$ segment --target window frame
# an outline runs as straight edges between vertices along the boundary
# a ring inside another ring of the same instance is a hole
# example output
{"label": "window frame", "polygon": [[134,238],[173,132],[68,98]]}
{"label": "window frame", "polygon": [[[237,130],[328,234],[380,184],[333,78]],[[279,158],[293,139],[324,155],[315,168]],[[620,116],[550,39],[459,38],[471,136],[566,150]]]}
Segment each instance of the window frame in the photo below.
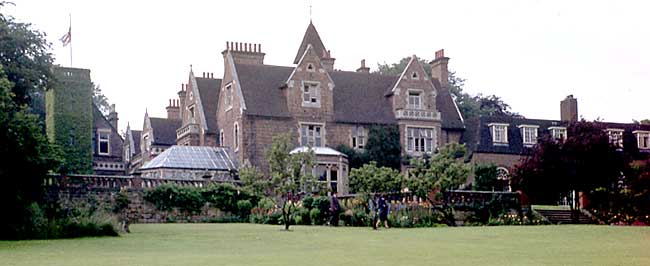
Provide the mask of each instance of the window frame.
{"label": "window frame", "polygon": [[233,126],[233,148],[235,152],[239,150],[239,134],[241,129],[239,127],[238,122],[235,122]]}
{"label": "window frame", "polygon": [[[519,125],[518,128],[520,128],[521,133],[522,137],[522,142],[524,145],[531,146],[536,144],[537,143],[539,126],[535,125]],[[527,133],[531,133],[530,140],[529,138],[528,140]],[[531,132],[527,132],[527,130],[534,130]]]}
{"label": "window frame", "polygon": [[[558,140],[566,140],[568,136],[567,128],[565,127],[553,126],[555,127],[551,127],[547,128],[551,131],[551,135],[553,139]],[[557,134],[559,133],[564,133],[562,134]]]}
{"label": "window frame", "polygon": [[[634,133],[637,141],[637,148],[645,150],[650,149],[650,131],[642,130],[636,130],[632,132]],[[642,144],[641,137],[645,137],[645,144],[644,146],[640,145]]]}
{"label": "window frame", "polygon": [[[607,128],[606,131],[608,135],[609,140],[609,144],[610,143],[619,148],[623,148],[623,141],[624,129],[612,128]],[[613,136],[619,136],[614,138],[613,137]]]}
{"label": "window frame", "polygon": [[[97,129],[97,154],[100,155],[105,155],[109,156],[111,153],[110,141],[111,135],[111,130],[109,129],[103,128],[101,129]],[[102,152],[102,142],[106,142],[106,152]],[[102,134],[106,134],[106,139],[102,139]]]}
{"label": "window frame", "polygon": [[367,142],[367,139],[365,127],[361,125],[356,125],[351,128],[351,130],[350,137],[351,135],[350,144],[354,149],[364,149]]}
{"label": "window frame", "polygon": [[[408,89],[407,94],[406,105],[407,109],[421,110],[424,109],[423,100],[424,91],[423,90],[413,89]],[[412,96],[411,94],[417,94],[417,97],[413,97],[413,99],[417,99],[418,103],[417,105],[412,104],[411,102]]]}
{"label": "window frame", "polygon": [[226,107],[226,111],[232,109],[233,105],[232,81],[224,86],[224,93],[225,95],[224,100],[224,104]]}
{"label": "window frame", "polygon": [[[508,144],[508,128],[510,125],[506,123],[491,123],[487,126],[490,127],[490,131],[492,136],[492,140],[493,144],[497,145],[500,144]],[[496,131],[497,127],[503,127],[503,139],[499,140],[497,140],[496,135]]]}
{"label": "window frame", "polygon": [[[405,128],[405,145],[407,153],[422,154],[431,154],[435,152],[438,146],[437,132],[438,132],[436,127],[416,126],[408,126],[408,124]],[[424,136],[423,133],[424,130]]]}
{"label": "window frame", "polygon": [[[301,83],[300,92],[301,102],[303,107],[321,107],[321,84],[319,81],[315,81],[303,80]],[[305,91],[306,86],[309,86],[309,92]],[[305,101],[305,96],[308,96],[309,100]]]}
{"label": "window frame", "polygon": [[[325,147],[326,142],[325,129],[325,124],[321,123],[312,123],[306,122],[304,123],[299,123],[299,140],[300,146],[319,147]],[[313,127],[311,136],[309,126]],[[304,133],[303,131],[303,127],[306,127]],[[319,145],[318,140],[320,138],[320,145]],[[319,136],[316,134],[319,133]],[[310,144],[313,143],[313,145]]]}

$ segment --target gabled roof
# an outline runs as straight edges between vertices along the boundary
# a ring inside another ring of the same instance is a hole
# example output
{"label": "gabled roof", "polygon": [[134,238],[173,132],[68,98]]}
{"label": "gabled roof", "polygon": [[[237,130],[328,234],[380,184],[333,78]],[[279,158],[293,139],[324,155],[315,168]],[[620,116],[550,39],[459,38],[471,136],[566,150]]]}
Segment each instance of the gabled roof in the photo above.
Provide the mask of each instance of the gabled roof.
{"label": "gabled roof", "polygon": [[172,145],[176,144],[176,130],[182,126],[182,121],[180,120],[162,118],[150,117],[151,128],[153,129],[153,136],[154,134],[153,144],[168,145]]}
{"label": "gabled roof", "polygon": [[[395,76],[345,71],[328,72],[336,87],[333,89],[334,97],[334,117],[336,121],[348,123],[391,124],[396,122],[390,99],[386,96],[386,92],[390,91],[399,78]],[[286,85],[286,81],[294,69],[293,67],[266,65],[235,64],[243,95],[247,104],[246,114],[273,117],[290,118],[284,93],[280,88]],[[431,79],[437,91],[436,105],[442,116],[442,128],[447,129],[463,129],[464,125],[448,90],[441,87],[437,80]]]}
{"label": "gabled roof", "polygon": [[213,132],[218,132],[217,127],[217,119],[216,115],[219,98],[219,92],[221,85],[222,79],[217,79],[195,77],[198,89],[199,97],[201,99],[204,117],[205,117],[208,131]]}
{"label": "gabled roof", "polygon": [[323,58],[323,54],[327,51],[315,27],[311,21],[305,33],[301,44],[295,57],[294,64],[297,64],[300,60],[308,46],[310,44],[312,45],[317,55],[321,58]]}
{"label": "gabled roof", "polygon": [[140,145],[141,135],[142,131],[138,130],[131,130],[131,135],[133,139],[132,147],[133,147],[134,154],[138,154],[141,152]]}
{"label": "gabled roof", "polygon": [[208,170],[227,171],[232,171],[237,170],[237,164],[229,149],[224,147],[192,146],[182,146],[174,145],[166,150],[144,165],[140,170],[161,169],[161,168],[170,169]]}

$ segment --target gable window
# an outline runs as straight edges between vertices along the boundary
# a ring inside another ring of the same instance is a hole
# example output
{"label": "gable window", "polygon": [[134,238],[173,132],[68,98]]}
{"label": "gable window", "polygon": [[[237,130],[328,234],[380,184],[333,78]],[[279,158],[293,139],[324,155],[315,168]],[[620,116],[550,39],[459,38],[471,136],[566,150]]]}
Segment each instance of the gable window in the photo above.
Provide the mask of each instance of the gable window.
{"label": "gable window", "polygon": [[318,82],[309,82],[305,81],[303,82],[302,91],[302,106],[316,107],[320,107],[320,95],[319,91],[320,87]]}
{"label": "gable window", "polygon": [[225,144],[225,140],[224,131],[222,130],[220,130],[219,139],[220,142],[219,143],[220,146],[224,146]]}
{"label": "gable window", "polygon": [[98,154],[101,155],[110,155],[110,130],[103,129],[99,129],[101,130],[98,130],[98,146],[97,144],[98,150]]}
{"label": "gable window", "polygon": [[142,146],[143,146],[142,150],[147,151],[147,152],[151,150],[150,149],[151,144],[150,139],[147,133],[143,137]]}
{"label": "gable window", "polygon": [[498,123],[492,123],[487,125],[489,125],[492,136],[492,140],[494,144],[507,144],[508,142],[508,137],[507,132],[508,124]]}
{"label": "gable window", "polygon": [[408,97],[407,108],[410,109],[422,109],[422,104],[421,98],[422,92],[420,91],[409,91],[408,93]]}
{"label": "gable window", "polygon": [[636,135],[637,139],[637,145],[639,149],[650,149],[650,131],[634,131],[633,133]]}
{"label": "gable window", "polygon": [[232,106],[232,86],[233,85],[229,84],[225,87],[225,98],[224,96],[225,105],[227,108],[231,108]]}
{"label": "gable window", "polygon": [[549,129],[551,132],[552,138],[558,140],[565,140],[567,137],[567,129],[564,127],[549,127]]}
{"label": "gable window", "polygon": [[425,128],[407,127],[406,131],[407,139],[407,152],[426,153],[432,153],[436,147],[437,144],[435,140],[435,130],[432,128]]}
{"label": "gable window", "polygon": [[525,145],[532,145],[536,144],[537,140],[537,136],[538,126],[534,125],[522,125],[518,127],[521,129],[521,133],[524,146]]}
{"label": "gable window", "polygon": [[366,140],[364,132],[364,127],[360,126],[353,126],[351,130],[351,144],[353,148],[358,149],[363,149],[365,145]]}
{"label": "gable window", "polygon": [[417,80],[419,79],[419,77],[417,73],[418,72],[413,72],[412,75],[412,79]]}
{"label": "gable window", "polygon": [[312,65],[314,64],[309,63],[307,66],[307,71],[312,72],[316,71],[315,70],[314,66]]}
{"label": "gable window", "polygon": [[608,134],[610,143],[615,146],[621,148],[623,147],[623,129],[606,129],[607,133]]}
{"label": "gable window", "polygon": [[192,106],[188,108],[189,118],[190,123],[194,123],[195,121],[195,110],[194,106]]}
{"label": "gable window", "polygon": [[303,124],[302,123],[300,132],[301,140],[301,146],[322,147],[323,145],[323,133],[321,125]]}
{"label": "gable window", "polygon": [[239,137],[238,139],[239,132],[239,128],[237,123],[234,124],[233,135],[234,133],[233,140],[233,144],[235,151],[238,150],[239,144]]}

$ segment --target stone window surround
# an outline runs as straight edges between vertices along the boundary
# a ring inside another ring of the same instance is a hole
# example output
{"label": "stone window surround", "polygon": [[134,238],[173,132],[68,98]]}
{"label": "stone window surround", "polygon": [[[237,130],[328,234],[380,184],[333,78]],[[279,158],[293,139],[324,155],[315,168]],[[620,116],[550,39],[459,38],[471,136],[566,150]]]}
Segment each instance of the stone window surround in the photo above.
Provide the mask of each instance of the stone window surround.
{"label": "stone window surround", "polygon": [[225,138],[224,131],[222,128],[219,133],[219,146],[223,147],[225,142]]}
{"label": "stone window surround", "polygon": [[[305,126],[315,126],[320,127],[320,134],[321,142],[319,147],[325,147],[326,145],[326,124],[324,123],[312,122],[299,122],[298,124],[299,144],[302,146],[307,146],[302,140],[303,136],[302,135],[302,127]],[[318,146],[316,144],[316,138],[314,133],[314,146]],[[309,138],[309,136],[306,137]],[[309,140],[306,141],[309,142]]]}
{"label": "stone window surround", "polygon": [[640,130],[636,130],[632,133],[635,134],[637,139],[637,147],[640,149],[650,149],[650,131]]}
{"label": "stone window surround", "polygon": [[[301,97],[301,103],[302,107],[313,107],[320,108],[321,106],[321,82],[317,81],[314,81],[305,80],[301,81],[300,93]],[[305,93],[304,89],[306,84],[313,85],[317,85],[314,87],[315,86],[310,86],[310,88],[314,88],[314,91],[311,91],[307,93]],[[305,101],[305,96],[308,95],[309,97],[309,101]]]}
{"label": "stone window surround", "polygon": [[[537,143],[538,130],[539,126],[535,125],[519,125],[518,128],[520,128],[522,137],[522,141],[524,145],[531,146]],[[530,136],[528,137],[527,133],[530,133]],[[531,132],[527,132],[527,130],[529,131]]]}
{"label": "stone window surround", "polygon": [[[111,131],[110,129],[104,128],[100,128],[102,129],[97,129],[97,153],[100,155],[110,155],[111,151],[110,143]],[[102,145],[101,145],[104,141],[106,144],[106,148],[107,148],[106,152],[102,152]],[[102,134],[105,133],[106,138],[102,140]]]}
{"label": "stone window surround", "polygon": [[232,94],[233,89],[232,88],[233,82],[230,82],[223,87],[225,97],[224,98],[224,102],[226,107],[225,111],[228,111],[232,109],[233,107],[233,92]]}
{"label": "stone window surround", "polygon": [[[364,149],[365,145],[367,142],[367,131],[365,127],[361,125],[353,125],[350,131],[350,146],[355,149]],[[361,135],[359,135],[359,134],[359,129],[361,133]]]}
{"label": "stone window surround", "polygon": [[[413,109],[420,110],[424,109],[423,100],[424,91],[420,89],[408,89],[407,91],[406,104],[407,109]],[[418,105],[414,105],[410,103],[412,93],[418,95],[416,96],[414,94],[414,100],[417,96],[418,101]]]}
{"label": "stone window surround", "polygon": [[[508,144],[508,130],[509,124],[505,123],[490,123],[489,122],[488,127],[490,127],[490,130],[492,137],[493,144],[496,145]],[[496,131],[498,127],[501,131],[501,129],[503,130],[502,135],[503,139],[497,139],[497,134],[496,136],[497,131]]]}
{"label": "stone window surround", "polygon": [[[432,154],[436,149],[438,145],[437,135],[437,131],[436,127],[421,126],[413,125],[406,125],[404,134],[405,138],[405,146],[407,153],[417,155],[428,154]],[[413,149],[410,148],[409,141],[409,129],[418,129],[431,130],[431,147],[427,147],[427,142],[425,138],[423,147],[424,151],[415,151],[415,139],[421,136],[415,137],[414,135],[414,142]]]}

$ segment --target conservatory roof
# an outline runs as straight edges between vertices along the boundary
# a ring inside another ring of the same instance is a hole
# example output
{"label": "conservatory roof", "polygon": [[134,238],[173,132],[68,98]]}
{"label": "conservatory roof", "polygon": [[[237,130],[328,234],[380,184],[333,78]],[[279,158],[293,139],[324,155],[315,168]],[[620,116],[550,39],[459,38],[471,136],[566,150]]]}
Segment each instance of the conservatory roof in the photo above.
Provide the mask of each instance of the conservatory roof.
{"label": "conservatory roof", "polygon": [[206,170],[212,170],[231,171],[237,169],[237,163],[235,159],[228,148],[222,147],[190,146],[182,146],[174,145],[167,149],[152,160],[146,163],[140,170],[147,170],[164,168],[173,169]]}

